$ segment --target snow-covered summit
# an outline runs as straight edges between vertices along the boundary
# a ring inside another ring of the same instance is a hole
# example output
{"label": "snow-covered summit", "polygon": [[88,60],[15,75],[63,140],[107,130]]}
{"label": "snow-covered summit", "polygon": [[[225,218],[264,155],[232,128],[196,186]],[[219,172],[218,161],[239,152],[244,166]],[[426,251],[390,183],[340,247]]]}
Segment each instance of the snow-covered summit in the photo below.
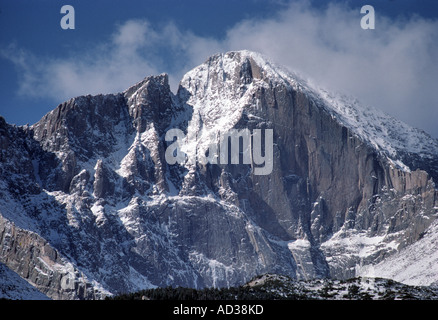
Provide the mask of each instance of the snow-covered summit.
{"label": "snow-covered summit", "polygon": [[[188,90],[192,96],[192,100],[196,99],[195,110],[205,122],[217,124],[219,119],[221,128],[228,122],[230,127],[238,120],[244,107],[250,103],[255,87],[260,86],[268,88],[278,85],[283,85],[303,93],[312,98],[317,105],[327,111],[335,119],[363,141],[375,148],[381,154],[389,158],[394,165],[401,169],[410,170],[411,163],[405,159],[410,155],[415,154],[424,159],[436,159],[438,155],[438,141],[425,132],[396,119],[383,111],[360,103],[356,98],[342,94],[330,92],[284,67],[273,62],[262,54],[245,50],[215,54],[205,62],[187,73],[181,81],[181,86]],[[242,92],[239,96],[232,95],[235,92]],[[234,123],[229,119],[236,119]]]}
{"label": "snow-covered summit", "polygon": [[[89,298],[159,286],[221,287],[244,283],[258,274],[276,273],[295,278],[346,278],[356,276],[357,270],[376,265],[401,248],[406,248],[422,238],[421,247],[426,248],[435,238],[424,235],[438,214],[438,192],[430,181],[437,181],[436,141],[378,111],[363,107],[353,99],[329,94],[259,54],[247,50],[215,55],[185,75],[176,94],[171,93],[166,75],[149,76],[121,93],[76,97],[60,105],[31,127],[16,127],[0,122],[0,262],[52,298]],[[164,136],[172,128],[179,128],[188,139],[184,152],[201,152],[214,140],[214,134],[231,129],[273,129],[272,172],[267,175],[255,175],[249,163],[230,164],[170,163],[165,157],[170,143]],[[427,277],[435,279],[436,271]]]}

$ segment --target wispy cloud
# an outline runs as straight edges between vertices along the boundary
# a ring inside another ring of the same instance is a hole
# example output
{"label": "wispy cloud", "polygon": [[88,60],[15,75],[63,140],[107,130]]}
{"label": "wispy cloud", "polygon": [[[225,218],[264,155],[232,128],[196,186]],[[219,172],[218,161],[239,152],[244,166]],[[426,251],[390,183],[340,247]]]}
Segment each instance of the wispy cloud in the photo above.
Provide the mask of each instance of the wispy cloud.
{"label": "wispy cloud", "polygon": [[413,125],[424,128],[438,138],[438,127],[435,122],[438,117],[438,96],[435,92],[438,81],[438,21],[432,21],[413,16],[410,20],[394,20],[377,15],[376,30],[361,30],[359,8],[354,10],[342,5],[331,5],[323,10],[317,10],[302,2],[292,5],[275,19],[262,21],[250,20],[242,22],[229,31],[228,36],[229,47],[240,47],[262,52],[299,73],[309,76],[318,83],[326,87],[355,95],[365,103],[379,108]]}
{"label": "wispy cloud", "polygon": [[79,95],[118,92],[139,81],[146,76],[158,74],[162,72],[169,72],[171,85],[175,90],[182,75],[191,68],[203,62],[215,47],[218,53],[223,49],[222,44],[214,39],[202,38],[195,35],[189,31],[181,31],[172,22],[159,29],[154,29],[147,20],[128,20],[122,24],[115,26],[115,30],[110,38],[80,52],[73,52],[69,57],[47,57],[35,56],[32,52],[26,51],[14,44],[0,51],[0,55],[14,63],[19,73],[19,87],[17,91],[18,95],[33,97],[49,97],[58,101]]}
{"label": "wispy cloud", "polygon": [[18,68],[21,77],[19,93],[24,95],[53,97],[57,100],[79,95],[122,91],[145,76],[165,71],[170,73],[171,84],[174,90],[182,75],[191,68],[201,63],[211,54],[230,50],[247,49],[261,52],[274,60],[330,89],[353,94],[365,103],[379,108],[438,137],[438,96],[435,91],[438,80],[438,21],[414,17],[403,20],[392,20],[376,13],[376,30],[361,30],[360,25],[360,8],[351,9],[345,5],[337,4],[329,5],[323,9],[314,8],[308,2],[300,1],[291,4],[275,16],[268,19],[249,19],[241,22],[229,29],[225,38],[219,39],[201,37],[188,30],[182,30],[172,23],[156,28],[144,20],[131,20],[117,26],[112,36],[85,52],[65,58],[51,58],[37,57],[14,46],[3,51],[3,55],[9,58]]}
{"label": "wispy cloud", "polygon": [[143,21],[128,21],[117,29],[112,38],[105,42],[99,44],[85,52],[77,52],[66,58],[46,57],[36,57],[31,52],[27,52],[12,45],[2,51],[2,55],[8,58],[18,67],[20,79],[18,93],[22,95],[51,97],[57,100],[88,93],[93,94],[120,91],[128,85],[141,79],[146,75],[158,72],[150,58],[142,54],[142,50],[146,47],[145,39],[150,38],[148,24]]}

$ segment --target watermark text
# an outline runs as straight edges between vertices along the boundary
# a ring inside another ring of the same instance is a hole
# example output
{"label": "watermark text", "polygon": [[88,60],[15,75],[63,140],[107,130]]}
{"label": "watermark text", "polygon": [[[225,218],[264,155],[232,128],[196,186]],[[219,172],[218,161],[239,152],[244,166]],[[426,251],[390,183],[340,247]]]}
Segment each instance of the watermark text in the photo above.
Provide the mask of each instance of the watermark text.
{"label": "watermark text", "polygon": [[[214,133],[200,141],[200,139],[189,139],[182,130],[175,128],[167,131],[165,137],[166,142],[172,142],[167,148],[165,154],[166,162],[171,165],[176,164],[194,164],[197,162],[204,165],[209,164],[251,164],[254,175],[267,175],[271,173],[273,169],[273,129],[254,129],[252,132],[248,129],[237,130],[233,129],[223,132]],[[198,142],[208,141],[210,143],[206,146]]]}

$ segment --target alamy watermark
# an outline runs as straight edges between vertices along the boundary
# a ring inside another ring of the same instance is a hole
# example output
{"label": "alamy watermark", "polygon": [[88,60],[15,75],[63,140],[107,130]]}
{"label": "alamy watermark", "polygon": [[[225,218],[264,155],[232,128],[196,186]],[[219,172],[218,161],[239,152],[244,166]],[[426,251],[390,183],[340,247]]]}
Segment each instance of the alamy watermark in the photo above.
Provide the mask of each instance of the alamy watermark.
{"label": "alamy watermark", "polygon": [[373,6],[369,5],[364,5],[363,7],[362,5],[360,12],[361,14],[365,14],[361,19],[360,24],[361,28],[365,30],[369,29],[374,30],[375,28],[375,11]]}
{"label": "alamy watermark", "polygon": [[[70,29],[75,29],[75,11],[73,5],[63,5],[61,8],[60,13],[65,15],[61,19],[60,24],[61,28],[65,30]],[[360,13],[365,15],[361,18],[360,25],[363,30],[371,29],[371,30],[375,29],[375,14],[374,7],[370,5],[365,5],[361,7]]]}
{"label": "alamy watermark", "polygon": [[[176,164],[192,164],[199,163],[204,165],[208,164],[246,164],[251,165],[254,175],[267,175],[271,173],[273,169],[273,129],[254,129],[252,132],[248,129],[237,130],[233,129],[223,132],[212,133],[207,139],[203,137],[203,141],[209,141],[208,145],[204,145],[195,137],[187,137],[182,130],[175,128],[167,131],[165,137],[166,142],[173,142],[167,148],[165,152],[165,158],[167,163],[171,165]],[[240,163],[240,158],[242,158],[242,162]]]}
{"label": "alamy watermark", "polygon": [[61,8],[60,13],[62,14],[66,14],[61,18],[60,23],[60,25],[63,30],[71,29],[75,29],[75,11],[73,6],[71,5],[63,5]]}

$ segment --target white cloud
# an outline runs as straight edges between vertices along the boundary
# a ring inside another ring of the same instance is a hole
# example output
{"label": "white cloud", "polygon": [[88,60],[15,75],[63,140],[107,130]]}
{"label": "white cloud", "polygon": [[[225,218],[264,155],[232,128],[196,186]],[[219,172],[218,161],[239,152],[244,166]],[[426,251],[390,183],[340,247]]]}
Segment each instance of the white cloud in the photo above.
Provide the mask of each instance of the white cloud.
{"label": "white cloud", "polygon": [[261,52],[291,69],[309,77],[323,86],[355,95],[365,103],[379,108],[413,125],[425,129],[438,138],[438,128],[436,121],[438,114],[438,97],[435,93],[435,88],[438,81],[438,21],[430,21],[416,17],[403,21],[394,21],[381,16],[376,16],[376,30],[361,30],[360,25],[360,8],[353,10],[341,5],[331,5],[325,10],[316,10],[303,2],[292,5],[274,19],[262,21],[250,20],[242,22],[228,32],[229,48],[244,48]]}
{"label": "white cloud", "polygon": [[316,9],[303,0],[293,3],[273,17],[266,19],[248,19],[237,24],[228,31],[224,39],[199,37],[190,31],[180,29],[172,22],[158,29],[143,20],[131,20],[117,26],[112,37],[77,57],[73,56],[63,59],[40,59],[13,47],[5,53],[21,70],[20,94],[49,96],[59,100],[78,95],[121,91],[146,76],[163,72],[170,73],[171,86],[174,90],[182,75],[191,68],[203,62],[211,54],[232,50],[247,49],[257,51],[328,88],[353,94],[365,103],[382,109],[398,118],[423,129],[438,138],[438,96],[435,91],[438,80],[438,21],[428,20],[418,17],[402,20],[392,20],[380,15],[376,8],[376,30],[364,30],[360,28],[360,8],[351,9],[344,5],[329,5],[324,9]]}
{"label": "white cloud", "polygon": [[183,73],[201,63],[210,55],[213,48],[218,52],[222,51],[221,44],[217,40],[199,37],[188,31],[180,31],[172,22],[157,30],[153,29],[146,20],[127,20],[117,27],[110,39],[97,44],[92,48],[88,48],[64,58],[44,57],[38,57],[18,47],[14,44],[0,51],[1,55],[13,62],[18,69],[20,78],[18,94],[30,97],[48,97],[58,101],[62,101],[78,95],[103,93],[120,92],[147,76],[168,72],[172,89],[176,90]]}
{"label": "white cloud", "polygon": [[78,95],[116,92],[121,91],[148,75],[160,73],[154,64],[151,56],[146,56],[142,53],[152,43],[146,40],[157,38],[157,34],[151,31],[146,21],[135,21],[131,20],[118,27],[112,38],[106,43],[101,43],[90,49],[82,51],[65,58],[37,57],[30,53],[18,48],[15,44],[2,51],[2,55],[12,61],[18,68],[20,72],[20,80],[18,94],[33,97],[43,96],[52,98],[59,101]]}

